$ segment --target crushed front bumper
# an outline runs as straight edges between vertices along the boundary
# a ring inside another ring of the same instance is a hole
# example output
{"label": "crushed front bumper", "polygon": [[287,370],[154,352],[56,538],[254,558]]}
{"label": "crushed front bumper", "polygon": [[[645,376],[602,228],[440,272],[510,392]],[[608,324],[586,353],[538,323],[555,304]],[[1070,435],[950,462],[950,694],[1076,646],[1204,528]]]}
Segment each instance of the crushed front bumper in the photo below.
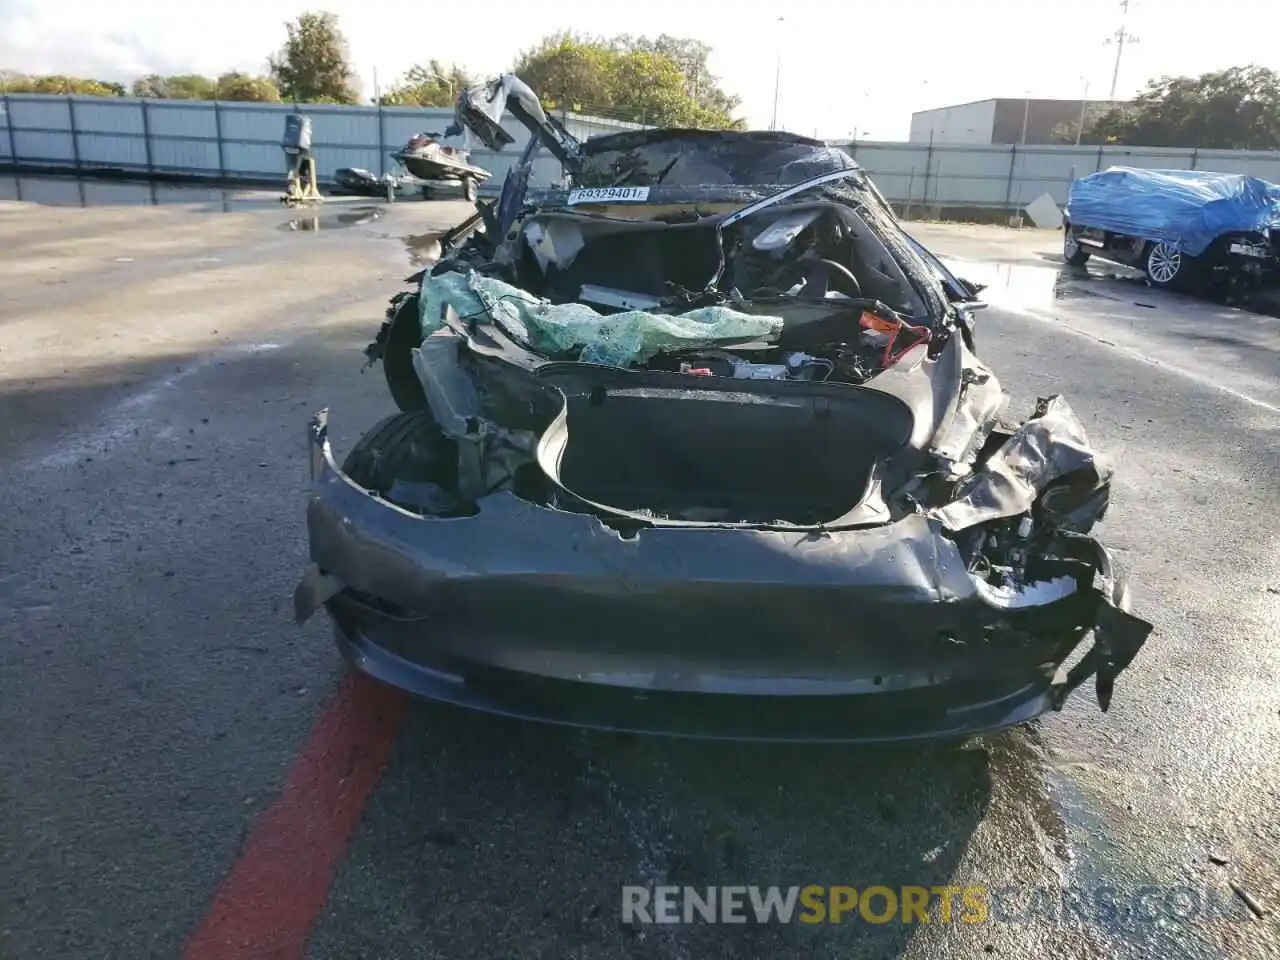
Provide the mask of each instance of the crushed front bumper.
{"label": "crushed front bumper", "polygon": [[[603,729],[734,739],[859,742],[959,736],[1016,725],[1061,705],[1068,692],[1093,675],[1104,710],[1115,680],[1144,643],[1151,626],[1125,612],[1123,582],[1112,573],[1105,549],[1096,546],[1102,589],[1080,590],[1046,606],[1010,610],[993,607],[978,594],[955,545],[932,518],[914,516],[877,528],[828,532],[652,527],[625,538],[592,516],[556,511],[499,492],[480,501],[477,516],[452,519],[422,518],[371,495],[347,478],[333,460],[324,412],[311,421],[312,494],[307,512],[312,566],[294,593],[299,622],[325,605],[334,623],[339,647],[354,666],[382,681],[429,698],[516,717]],[[1063,665],[1092,631],[1094,644],[1070,671]]]}

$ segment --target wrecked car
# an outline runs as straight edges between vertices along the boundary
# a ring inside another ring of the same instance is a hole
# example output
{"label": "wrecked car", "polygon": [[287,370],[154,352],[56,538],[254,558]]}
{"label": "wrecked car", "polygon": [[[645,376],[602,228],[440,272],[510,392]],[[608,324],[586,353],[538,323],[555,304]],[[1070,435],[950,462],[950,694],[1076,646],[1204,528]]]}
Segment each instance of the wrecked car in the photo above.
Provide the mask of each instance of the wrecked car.
{"label": "wrecked car", "polygon": [[[339,466],[329,443],[326,410],[311,420],[310,566],[293,595],[299,623],[325,608],[342,652],[357,669],[421,696],[517,717],[622,731],[765,740],[868,741],[960,736],[1010,726],[1062,707],[1070,692],[1092,678],[1101,709],[1152,628],[1130,612],[1125,580],[1091,530],[1107,511],[1111,475],[1065,398],[1044,397],[1021,423],[1008,420],[1000,383],[974,350],[976,293],[909,237],[866,175],[845,152],[794,134],[643,129],[575,141],[513,76],[461,94],[458,119],[497,149],[511,139],[496,120],[509,108],[533,133],[498,198],[442,239],[442,258],[393,298],[368,359],[380,362],[399,411],[367,431]],[[531,194],[528,171],[541,148],[563,163],[569,183]]]}
{"label": "wrecked car", "polygon": [[1280,274],[1280,186],[1249,176],[1196,171],[1114,167],[1079,179],[1072,184],[1065,213],[1063,257],[1069,265],[1082,266],[1094,256],[1141,270],[1152,287],[1219,296],[1228,299],[1244,298],[1259,287],[1273,283]]}

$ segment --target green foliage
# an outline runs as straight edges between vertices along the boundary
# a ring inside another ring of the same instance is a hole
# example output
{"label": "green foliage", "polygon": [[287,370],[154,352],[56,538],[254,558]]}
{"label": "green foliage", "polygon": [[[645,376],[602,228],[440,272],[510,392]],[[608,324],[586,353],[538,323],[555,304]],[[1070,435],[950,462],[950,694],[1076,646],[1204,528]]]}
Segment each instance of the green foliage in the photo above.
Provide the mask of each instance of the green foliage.
{"label": "green foliage", "polygon": [[6,71],[0,86],[6,93],[27,93],[110,97],[124,95],[125,90],[120,84],[83,78],[60,75],[28,76]]}
{"label": "green foliage", "polygon": [[165,77],[150,75],[133,82],[132,95],[138,97],[149,97],[167,99],[204,100],[214,99],[217,84],[209,78],[197,75],[180,75]]}
{"label": "green foliage", "polygon": [[512,71],[537,92],[548,109],[565,109],[656,126],[717,128],[741,128],[743,122],[732,117],[740,101],[721,90],[705,63],[711,48],[699,41],[662,36],[654,40],[623,35],[612,39],[594,38],[565,32],[545,37],[538,46],[521,54]]}
{"label": "green foliage", "polygon": [[409,69],[401,79],[383,92],[380,99],[383,105],[404,105],[430,107],[452,107],[459,90],[476,82],[467,72],[454,63],[446,70],[440,61],[432,59],[425,65],[416,65]]}
{"label": "green foliage", "polygon": [[167,77],[152,74],[136,80],[128,90],[120,83],[56,75],[29,77],[9,71],[0,71],[0,88],[11,93],[38,93],[89,96],[130,96],[148,98],[280,102],[279,92],[270,78],[253,76],[238,72],[229,72],[214,80],[197,75],[183,75]]}
{"label": "green foliage", "polygon": [[1129,145],[1199,147],[1207,149],[1280,150],[1280,73],[1253,65],[1207,73],[1197,77],[1162,77],[1154,81],[1130,104],[1114,107],[1087,123],[1082,143],[1121,143]]}
{"label": "green foliage", "polygon": [[[740,98],[728,94],[720,88],[717,78],[711,73],[707,62],[713,49],[705,42],[690,38],[677,38],[663,33],[655,41],[644,37],[634,38],[624,35],[614,39],[614,43],[619,49],[655,53],[668,57],[677,64],[684,78],[686,93],[695,103],[699,112],[714,117],[731,117],[741,104]],[[742,127],[742,121],[736,121],[736,127]]]}
{"label": "green foliage", "polygon": [[[545,37],[538,46],[521,54],[512,70],[541,95],[547,109],[564,109],[656,126],[742,129],[743,122],[733,117],[741,102],[721,89],[706,63],[712,48],[701,41],[662,35],[654,39],[624,35],[608,39],[565,33]],[[348,46],[333,13],[309,10],[287,25],[287,39],[277,54],[269,59],[269,78],[231,71],[214,80],[200,75],[145,76],[132,83],[132,96],[156,98],[272,102],[288,101],[347,104],[356,102],[355,78],[349,62]],[[383,105],[452,107],[459,90],[476,82],[461,66],[434,60],[414,66],[380,95]],[[127,92],[120,84],[63,76],[32,77],[10,74],[3,81],[9,91],[122,97]]]}
{"label": "green foliage", "polygon": [[280,92],[271,78],[253,76],[238,72],[228,72],[219,77],[216,84],[216,99],[227,101],[281,102]]}
{"label": "green foliage", "polygon": [[[1089,143],[1090,132],[1093,126],[1115,109],[1114,105],[1104,102],[1091,102],[1086,104],[1083,130],[1080,141],[1082,144]],[[1050,141],[1054,143],[1075,144],[1080,121],[1077,119],[1055,125],[1050,133]]]}
{"label": "green foliage", "polygon": [[338,25],[337,16],[329,11],[302,13],[293,23],[286,24],[287,38],[279,53],[269,61],[272,76],[283,99],[304,102],[356,103],[355,77],[350,64],[347,42]]}

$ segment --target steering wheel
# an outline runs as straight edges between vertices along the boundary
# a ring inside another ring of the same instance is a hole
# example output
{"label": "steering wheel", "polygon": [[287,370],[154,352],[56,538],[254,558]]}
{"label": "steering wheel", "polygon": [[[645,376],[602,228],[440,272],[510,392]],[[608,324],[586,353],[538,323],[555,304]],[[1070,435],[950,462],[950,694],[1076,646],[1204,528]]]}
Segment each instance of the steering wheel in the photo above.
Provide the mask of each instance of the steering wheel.
{"label": "steering wheel", "polygon": [[855,299],[862,297],[860,283],[852,272],[844,265],[829,259],[812,259],[799,261],[783,269],[778,279],[779,289],[788,290],[803,278],[805,283],[799,296],[805,299],[824,300],[833,289]]}

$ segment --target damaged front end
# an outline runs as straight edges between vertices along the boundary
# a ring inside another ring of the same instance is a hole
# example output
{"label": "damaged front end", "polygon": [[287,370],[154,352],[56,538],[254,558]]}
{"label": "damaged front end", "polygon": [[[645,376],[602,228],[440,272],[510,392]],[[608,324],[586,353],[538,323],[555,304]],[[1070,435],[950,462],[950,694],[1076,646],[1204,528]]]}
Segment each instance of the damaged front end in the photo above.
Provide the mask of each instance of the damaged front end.
{"label": "damaged front end", "polygon": [[1061,704],[1092,676],[1101,709],[1152,628],[1130,613],[1125,581],[1091,530],[1106,512],[1111,478],[1065,399],[1048,397],[1019,425],[1004,421],[1005,393],[972,348],[971,287],[948,288],[857,169],[813,142],[787,135],[644,131],[582,144],[574,166],[581,180],[522,209],[507,231],[466,241],[394,301],[370,359],[382,360],[400,412],[368,432],[339,468],[328,445],[325,413],[312,422],[311,568],[294,595],[300,622],[324,605],[350,661],[380,679],[432,698],[533,719],[611,729],[756,739],[864,741],[962,735],[1021,723]]}

